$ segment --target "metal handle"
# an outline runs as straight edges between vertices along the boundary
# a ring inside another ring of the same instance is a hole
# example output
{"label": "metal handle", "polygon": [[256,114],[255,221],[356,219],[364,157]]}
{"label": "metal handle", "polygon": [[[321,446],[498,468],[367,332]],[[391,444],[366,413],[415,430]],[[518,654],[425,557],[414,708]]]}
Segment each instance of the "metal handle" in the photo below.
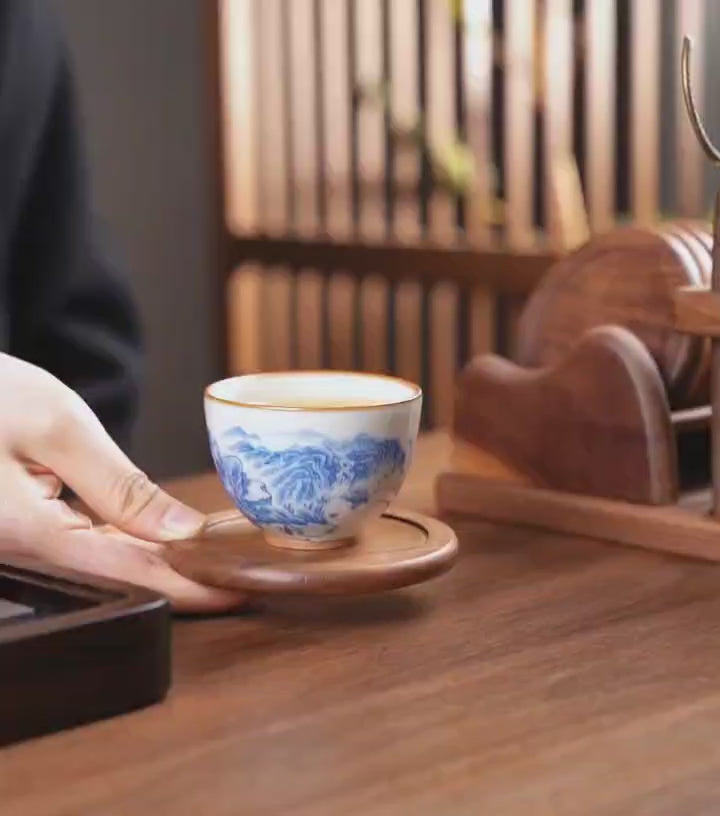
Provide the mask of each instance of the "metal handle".
{"label": "metal handle", "polygon": [[692,47],[692,39],[686,36],[683,39],[681,55],[681,83],[684,101],[690,122],[699,143],[708,158],[716,164],[720,164],[720,151],[712,143],[701,121],[693,95],[690,71],[690,58]]}

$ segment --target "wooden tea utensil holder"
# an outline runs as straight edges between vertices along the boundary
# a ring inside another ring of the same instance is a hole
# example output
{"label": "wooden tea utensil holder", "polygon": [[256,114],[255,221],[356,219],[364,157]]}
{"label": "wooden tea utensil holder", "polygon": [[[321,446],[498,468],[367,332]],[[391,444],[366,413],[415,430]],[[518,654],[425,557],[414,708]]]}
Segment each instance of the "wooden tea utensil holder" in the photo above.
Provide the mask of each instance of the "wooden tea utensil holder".
{"label": "wooden tea utensil holder", "polygon": [[[711,281],[703,280],[701,248],[705,240],[688,241],[680,225],[659,237],[648,231],[622,231],[589,243],[552,270],[529,302],[522,320],[517,364],[489,355],[474,360],[461,376],[457,390],[454,432],[462,462],[454,471],[439,475],[436,487],[440,513],[531,526],[720,562],[720,193],[715,207]],[[683,91],[690,121],[707,156],[720,165],[720,152],[712,146],[701,124],[693,100],[689,71],[691,43],[685,38],[682,53]],[[500,463],[489,476],[487,466],[474,466],[469,451],[479,460]]]}

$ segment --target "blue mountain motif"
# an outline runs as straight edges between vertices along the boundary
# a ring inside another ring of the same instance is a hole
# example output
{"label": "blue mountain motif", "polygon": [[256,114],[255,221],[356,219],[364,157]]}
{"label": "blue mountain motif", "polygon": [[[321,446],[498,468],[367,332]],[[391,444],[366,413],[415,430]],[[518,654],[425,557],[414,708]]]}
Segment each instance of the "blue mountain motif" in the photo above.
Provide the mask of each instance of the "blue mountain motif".
{"label": "blue mountain motif", "polygon": [[237,426],[224,434],[222,450],[217,440],[211,437],[211,449],[214,462],[225,488],[241,511],[256,524],[273,527],[287,535],[328,535],[336,529],[338,513],[348,507],[359,509],[368,503],[370,496],[386,495],[389,500],[400,486],[408,457],[399,438],[379,438],[363,433],[347,440],[335,440],[313,430],[303,434],[303,441],[279,450],[270,448],[256,436]]}

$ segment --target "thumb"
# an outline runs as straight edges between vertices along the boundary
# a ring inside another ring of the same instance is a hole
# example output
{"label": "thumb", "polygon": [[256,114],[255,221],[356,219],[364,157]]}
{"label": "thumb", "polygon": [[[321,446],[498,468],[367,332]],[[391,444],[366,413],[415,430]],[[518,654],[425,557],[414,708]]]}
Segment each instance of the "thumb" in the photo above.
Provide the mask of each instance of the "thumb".
{"label": "thumb", "polygon": [[205,522],[204,515],[176,500],[162,490],[134,465],[109,436],[96,416],[82,400],[78,399],[57,418],[50,430],[41,441],[30,445],[43,448],[30,451],[32,457],[50,469],[96,513],[105,521],[135,536],[154,541],[165,541],[189,538],[198,533]]}

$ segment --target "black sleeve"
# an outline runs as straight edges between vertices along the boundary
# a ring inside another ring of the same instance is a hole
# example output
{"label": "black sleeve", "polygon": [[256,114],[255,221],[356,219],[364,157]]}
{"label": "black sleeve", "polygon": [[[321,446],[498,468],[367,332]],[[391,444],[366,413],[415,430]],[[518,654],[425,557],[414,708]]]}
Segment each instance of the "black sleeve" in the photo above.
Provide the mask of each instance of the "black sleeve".
{"label": "black sleeve", "polygon": [[[28,60],[36,73],[42,65],[49,72],[46,99],[39,113],[42,119],[9,243],[10,268],[8,302],[10,322],[9,353],[45,368],[82,395],[112,435],[125,447],[137,411],[140,355],[139,322],[127,289],[99,242],[98,228],[92,217],[74,85],[69,59],[53,20],[42,20],[39,36],[30,36]],[[37,31],[43,4],[35,3],[31,31]],[[32,54],[34,42],[43,53]]]}

